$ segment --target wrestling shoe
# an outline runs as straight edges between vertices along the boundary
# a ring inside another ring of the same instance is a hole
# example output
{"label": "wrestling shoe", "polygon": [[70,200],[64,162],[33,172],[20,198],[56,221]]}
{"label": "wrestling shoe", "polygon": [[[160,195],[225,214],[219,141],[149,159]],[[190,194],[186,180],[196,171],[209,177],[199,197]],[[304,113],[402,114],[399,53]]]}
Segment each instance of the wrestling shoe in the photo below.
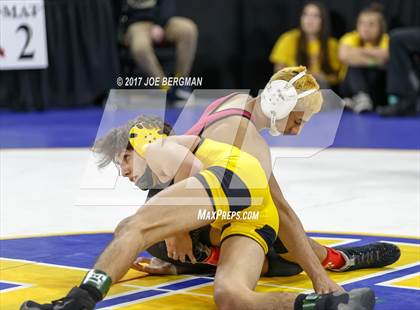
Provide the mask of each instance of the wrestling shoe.
{"label": "wrestling shoe", "polygon": [[356,247],[339,247],[333,248],[340,252],[345,260],[344,266],[338,269],[330,269],[333,271],[348,271],[361,269],[368,268],[378,268],[382,267],[387,266],[394,263],[399,259],[400,255],[400,249],[396,245],[388,243],[382,242],[378,242],[370,244]]}
{"label": "wrestling shoe", "polygon": [[36,302],[32,301],[26,301],[21,305],[20,310],[94,310],[96,302],[95,301],[86,290],[78,287],[74,287],[67,296],[58,300],[53,301],[48,304],[40,304]]}
{"label": "wrestling shoe", "polygon": [[375,295],[372,289],[366,288],[362,288],[358,289],[354,289],[348,292],[344,293],[333,293],[332,295],[337,298],[343,297],[339,303],[335,304],[333,298],[330,305],[328,305],[327,309],[348,310],[370,310],[374,309],[375,301]]}
{"label": "wrestling shoe", "polygon": [[295,302],[295,309],[313,310],[317,309],[334,310],[370,310],[374,308],[375,302],[375,294],[371,289],[367,288],[353,289],[349,292],[338,292],[326,294],[318,294],[314,293],[307,295],[303,294],[298,296]]}

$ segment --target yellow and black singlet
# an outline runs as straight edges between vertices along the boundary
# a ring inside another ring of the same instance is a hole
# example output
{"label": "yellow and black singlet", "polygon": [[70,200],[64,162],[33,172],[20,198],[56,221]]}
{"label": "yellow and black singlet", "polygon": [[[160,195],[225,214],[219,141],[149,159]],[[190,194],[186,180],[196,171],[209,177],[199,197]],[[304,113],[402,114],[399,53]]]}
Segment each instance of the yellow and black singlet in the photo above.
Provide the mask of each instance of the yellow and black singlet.
{"label": "yellow and black singlet", "polygon": [[239,235],[248,237],[256,241],[263,249],[266,254],[269,247],[273,244],[277,237],[279,221],[277,209],[272,199],[266,174],[256,158],[234,146],[209,139],[202,139],[193,152],[198,159],[203,163],[204,169],[195,176],[205,188],[212,202],[216,217],[212,226],[222,231],[221,242],[230,236]]}

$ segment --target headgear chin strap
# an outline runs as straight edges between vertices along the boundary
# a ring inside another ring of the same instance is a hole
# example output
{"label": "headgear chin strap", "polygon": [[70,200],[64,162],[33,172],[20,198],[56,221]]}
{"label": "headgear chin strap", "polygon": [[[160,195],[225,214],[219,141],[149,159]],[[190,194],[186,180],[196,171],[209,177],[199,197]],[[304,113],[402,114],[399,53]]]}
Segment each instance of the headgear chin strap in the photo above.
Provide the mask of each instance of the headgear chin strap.
{"label": "headgear chin strap", "polygon": [[130,129],[129,136],[129,141],[133,148],[138,154],[144,158],[146,149],[149,144],[152,143],[158,139],[167,137],[167,135],[162,133],[160,128],[150,128],[152,129],[147,128],[141,124],[137,124]]}
{"label": "headgear chin strap", "polygon": [[270,135],[277,136],[281,134],[277,129],[275,125],[276,120],[284,118],[294,109],[299,99],[309,95],[317,91],[317,89],[312,89],[304,91],[298,94],[296,88],[292,85],[299,79],[306,75],[306,69],[295,76],[289,81],[281,80],[277,80],[269,82],[261,94],[261,98],[260,102],[263,113],[270,119]]}

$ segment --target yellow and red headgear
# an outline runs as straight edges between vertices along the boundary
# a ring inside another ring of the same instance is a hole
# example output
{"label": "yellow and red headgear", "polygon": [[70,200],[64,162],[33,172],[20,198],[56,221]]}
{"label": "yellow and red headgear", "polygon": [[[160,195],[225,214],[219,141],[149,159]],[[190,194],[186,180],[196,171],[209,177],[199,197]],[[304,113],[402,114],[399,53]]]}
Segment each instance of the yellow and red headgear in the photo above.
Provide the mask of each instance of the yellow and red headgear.
{"label": "yellow and red headgear", "polygon": [[132,146],[137,153],[144,158],[146,149],[149,144],[152,143],[158,139],[167,137],[167,135],[162,133],[162,129],[157,127],[151,128],[147,128],[140,123],[134,126],[130,129],[129,136],[129,141]]}

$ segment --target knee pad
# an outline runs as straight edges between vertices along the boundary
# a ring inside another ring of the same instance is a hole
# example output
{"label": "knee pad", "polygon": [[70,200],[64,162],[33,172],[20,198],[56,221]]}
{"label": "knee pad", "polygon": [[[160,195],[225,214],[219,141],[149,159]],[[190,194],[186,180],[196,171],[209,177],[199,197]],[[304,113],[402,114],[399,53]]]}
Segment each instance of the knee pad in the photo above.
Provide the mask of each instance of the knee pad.
{"label": "knee pad", "polygon": [[268,272],[264,276],[268,277],[281,276],[291,276],[296,275],[302,272],[303,270],[298,264],[288,261],[284,259],[276,253],[275,248],[271,247],[268,252],[266,256],[268,261]]}
{"label": "knee pad", "polygon": [[272,247],[274,247],[273,248],[277,254],[283,254],[288,253],[288,251],[287,249],[279,238],[277,238],[274,243]]}

